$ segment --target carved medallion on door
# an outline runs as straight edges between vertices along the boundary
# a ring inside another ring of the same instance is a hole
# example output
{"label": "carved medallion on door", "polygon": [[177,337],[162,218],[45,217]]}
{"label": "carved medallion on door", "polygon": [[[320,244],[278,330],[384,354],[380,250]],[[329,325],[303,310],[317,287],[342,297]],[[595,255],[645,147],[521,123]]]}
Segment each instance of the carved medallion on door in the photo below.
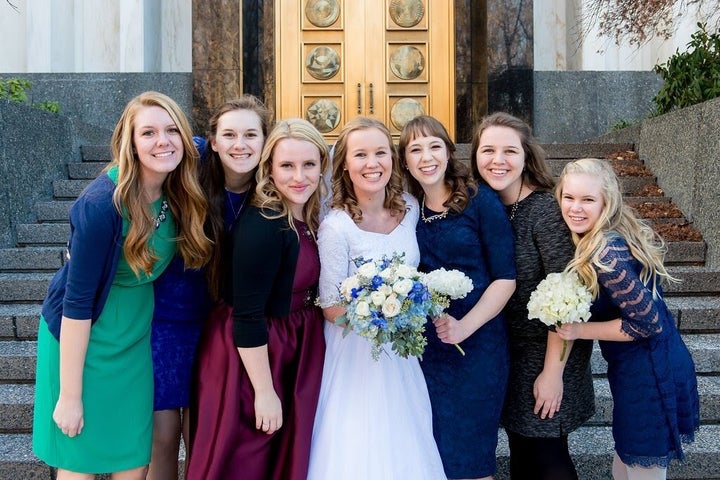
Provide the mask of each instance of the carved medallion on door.
{"label": "carved medallion on door", "polygon": [[335,141],[342,125],[356,116],[373,116],[384,122],[396,138],[404,124],[416,115],[429,114],[441,120],[453,136],[455,128],[453,6],[451,1],[425,0],[275,0],[276,32],[276,118],[304,117],[314,124],[329,141]]}

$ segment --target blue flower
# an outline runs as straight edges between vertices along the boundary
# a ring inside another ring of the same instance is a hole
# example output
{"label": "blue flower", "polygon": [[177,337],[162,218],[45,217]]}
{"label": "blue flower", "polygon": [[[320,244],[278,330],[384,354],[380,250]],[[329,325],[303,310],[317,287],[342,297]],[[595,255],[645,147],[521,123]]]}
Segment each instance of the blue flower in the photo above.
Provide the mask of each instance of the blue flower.
{"label": "blue flower", "polygon": [[383,330],[386,330],[388,326],[387,320],[385,318],[381,313],[373,310],[372,315],[373,319],[371,321],[372,324]]}
{"label": "blue flower", "polygon": [[360,288],[352,288],[350,294],[353,299],[358,298],[358,297],[361,291],[362,293],[363,287],[358,287]]}
{"label": "blue flower", "polygon": [[371,280],[371,286],[373,290],[377,290],[380,286],[384,284],[384,280],[379,275],[375,275]]}
{"label": "blue flower", "polygon": [[428,300],[430,298],[430,294],[426,286],[422,282],[416,281],[407,296],[416,303],[421,303]]}

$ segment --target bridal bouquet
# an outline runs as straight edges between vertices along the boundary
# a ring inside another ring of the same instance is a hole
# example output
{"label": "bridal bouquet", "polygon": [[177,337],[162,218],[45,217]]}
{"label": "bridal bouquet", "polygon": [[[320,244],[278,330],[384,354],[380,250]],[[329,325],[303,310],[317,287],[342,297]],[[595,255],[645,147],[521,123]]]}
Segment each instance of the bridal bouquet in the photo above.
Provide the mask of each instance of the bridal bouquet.
{"label": "bridal bouquet", "polygon": [[[592,297],[589,291],[580,281],[575,272],[563,272],[561,273],[551,273],[537,285],[536,290],[532,292],[527,306],[530,318],[536,318],[548,326],[560,326],[567,323],[585,322],[589,319]],[[564,341],[560,361],[564,360],[568,342]]]}
{"label": "bridal bouquet", "polygon": [[403,262],[404,255],[395,254],[376,261],[360,258],[353,260],[358,268],[355,273],[340,284],[340,304],[346,308],[346,313],[336,320],[336,324],[345,326],[345,336],[351,329],[372,343],[372,356],[377,361],[385,343],[391,343],[393,351],[405,359],[410,355],[421,357],[427,342],[424,335],[426,319],[429,315],[438,315],[449,305],[449,298],[460,298],[472,289],[472,282],[460,272],[455,271],[442,273],[438,271],[425,275]]}

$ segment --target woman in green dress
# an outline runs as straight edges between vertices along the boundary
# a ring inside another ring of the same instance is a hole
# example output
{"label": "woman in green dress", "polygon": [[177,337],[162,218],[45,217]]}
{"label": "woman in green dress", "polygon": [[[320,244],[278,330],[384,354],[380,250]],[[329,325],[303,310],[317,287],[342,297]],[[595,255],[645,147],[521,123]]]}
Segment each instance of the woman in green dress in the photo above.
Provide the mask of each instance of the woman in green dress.
{"label": "woman in green dress", "polygon": [[33,432],[33,451],[41,460],[58,469],[57,480],[92,479],[96,473],[111,473],[114,480],[144,479],[151,452],[153,401],[153,380],[150,341],[150,328],[154,302],[152,282],[168,264],[177,250],[189,268],[199,268],[207,262],[212,246],[202,230],[208,206],[196,178],[198,155],[193,143],[189,123],[179,106],[170,98],[157,92],[146,92],[129,101],[114,131],[111,144],[113,160],[105,170],[79,197],[70,212],[71,233],[68,245],[68,260],[52,280],[43,306],[38,335],[36,390]]}

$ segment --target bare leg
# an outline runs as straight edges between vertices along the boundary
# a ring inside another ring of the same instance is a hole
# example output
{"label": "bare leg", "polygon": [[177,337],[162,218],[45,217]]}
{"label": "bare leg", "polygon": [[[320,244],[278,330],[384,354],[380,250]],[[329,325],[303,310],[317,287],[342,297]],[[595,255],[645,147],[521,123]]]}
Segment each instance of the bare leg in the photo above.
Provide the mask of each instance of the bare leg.
{"label": "bare leg", "polygon": [[612,469],[613,480],[628,480],[627,468],[625,464],[621,461],[617,453],[614,453]]}
{"label": "bare leg", "polygon": [[186,469],[190,458],[189,436],[189,432],[190,424],[189,426],[190,417],[189,408],[184,408],[181,410],[182,424],[182,431],[183,441],[185,448],[185,459],[184,464]]}
{"label": "bare leg", "polygon": [[68,470],[60,469],[58,467],[56,479],[59,480],[93,480],[95,477],[95,475],[91,474],[80,473],[74,472]]}
{"label": "bare leg", "polygon": [[144,466],[133,469],[117,472],[111,474],[111,480],[145,480],[148,470],[148,466]]}
{"label": "bare leg", "polygon": [[613,461],[613,469],[612,471],[614,480],[666,480],[667,469],[658,467],[649,468],[640,466],[630,467],[623,463],[618,456],[616,452]]}
{"label": "bare leg", "polygon": [[170,410],[155,411],[153,415],[153,439],[151,461],[147,478],[149,480],[177,480],[178,476],[178,465],[179,445],[181,433],[181,428],[180,409]]}

